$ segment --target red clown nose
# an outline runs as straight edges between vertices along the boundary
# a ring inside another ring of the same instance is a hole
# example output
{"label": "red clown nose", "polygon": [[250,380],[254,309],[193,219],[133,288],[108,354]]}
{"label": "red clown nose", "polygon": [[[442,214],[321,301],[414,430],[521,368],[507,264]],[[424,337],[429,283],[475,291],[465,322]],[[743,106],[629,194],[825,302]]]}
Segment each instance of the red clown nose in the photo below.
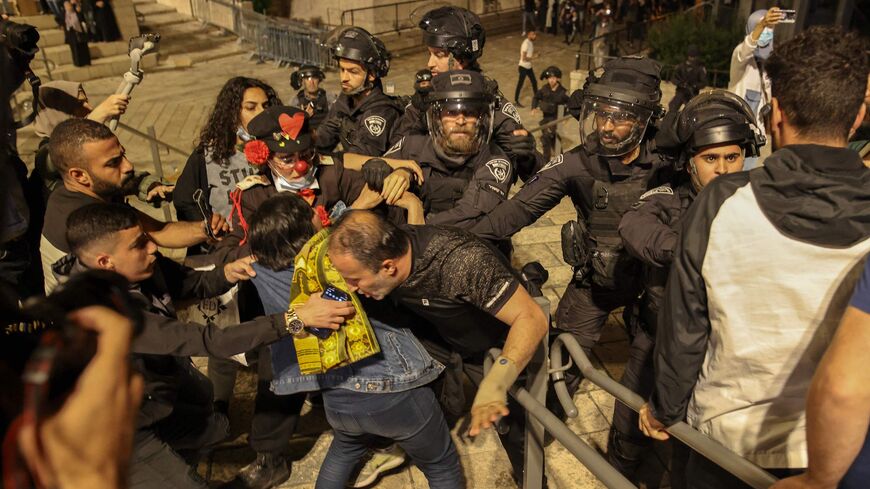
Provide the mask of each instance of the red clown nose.
{"label": "red clown nose", "polygon": [[309,167],[309,163],[304,160],[298,160],[294,165],[294,169],[297,174],[301,176],[307,174]]}

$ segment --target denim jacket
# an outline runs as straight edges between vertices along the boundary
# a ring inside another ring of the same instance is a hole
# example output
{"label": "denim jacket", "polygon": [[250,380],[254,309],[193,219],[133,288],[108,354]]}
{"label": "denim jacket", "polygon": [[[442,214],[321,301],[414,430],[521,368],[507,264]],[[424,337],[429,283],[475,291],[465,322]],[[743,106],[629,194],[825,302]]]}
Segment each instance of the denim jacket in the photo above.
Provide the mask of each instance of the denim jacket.
{"label": "denim jacket", "polygon": [[[401,325],[409,319],[390,309],[390,305],[363,300],[363,302],[381,349],[379,354],[321,374],[311,375],[301,375],[292,338],[285,338],[270,345],[272,362],[273,378],[270,389],[279,395],[336,388],[369,393],[401,392],[425,385],[434,380],[445,367],[432,358],[407,327]],[[274,272],[254,262],[256,276],[252,279],[265,309],[266,314],[280,313],[288,308],[293,269]]]}

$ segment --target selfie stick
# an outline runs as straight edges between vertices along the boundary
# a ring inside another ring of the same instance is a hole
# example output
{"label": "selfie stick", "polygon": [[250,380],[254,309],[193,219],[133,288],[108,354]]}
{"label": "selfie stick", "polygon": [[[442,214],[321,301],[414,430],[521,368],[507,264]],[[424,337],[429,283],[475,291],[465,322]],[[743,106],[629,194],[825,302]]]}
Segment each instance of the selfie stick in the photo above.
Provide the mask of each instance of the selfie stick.
{"label": "selfie stick", "polygon": [[[135,85],[136,87],[142,80],[144,73],[140,68],[140,63],[142,56],[156,49],[161,36],[155,32],[138,36],[130,39],[128,48],[131,62],[130,70],[123,75],[123,80],[115,94],[130,95]],[[109,121],[108,126],[112,131],[116,130],[118,124],[119,116],[115,116]]]}

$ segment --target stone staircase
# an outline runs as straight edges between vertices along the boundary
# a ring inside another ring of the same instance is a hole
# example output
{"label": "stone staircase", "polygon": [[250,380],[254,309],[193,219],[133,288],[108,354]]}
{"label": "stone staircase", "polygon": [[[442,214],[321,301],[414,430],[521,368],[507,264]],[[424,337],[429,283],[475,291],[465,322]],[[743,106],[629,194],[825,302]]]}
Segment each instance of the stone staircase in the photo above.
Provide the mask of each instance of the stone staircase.
{"label": "stone staircase", "polygon": [[237,42],[236,36],[211,25],[201,23],[195,19],[176,11],[173,7],[158,3],[154,0],[132,0],[142,33],[155,32],[162,35],[158,52],[160,64],[172,67],[186,67],[199,63],[244,52]]}
{"label": "stone staircase", "polygon": [[[77,67],[73,65],[70,49],[64,42],[64,32],[57,25],[53,17],[49,15],[32,16],[16,17],[15,21],[32,25],[38,29],[40,36],[39,44],[40,49],[31,65],[36,73],[46,82],[52,80],[82,81],[106,77],[117,76],[129,70],[130,62],[127,53],[127,41],[95,43],[88,44],[92,60],[91,66]],[[143,68],[156,66],[157,60],[146,57],[143,61]]]}

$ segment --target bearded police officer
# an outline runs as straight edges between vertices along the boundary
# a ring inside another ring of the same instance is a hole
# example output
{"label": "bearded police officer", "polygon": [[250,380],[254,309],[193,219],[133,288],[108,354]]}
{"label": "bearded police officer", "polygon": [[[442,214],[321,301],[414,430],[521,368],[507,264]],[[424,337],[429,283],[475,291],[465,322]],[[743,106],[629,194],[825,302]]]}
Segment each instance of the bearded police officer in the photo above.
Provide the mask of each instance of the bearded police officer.
{"label": "bearded police officer", "polygon": [[[680,219],[701,189],[719,175],[741,171],[745,157],[757,156],[765,141],[755,121],[753,112],[743,99],[730,92],[716,89],[704,92],[690,101],[681,112],[667,113],[655,140],[660,150],[673,152],[686,171],[677,175],[672,183],[649,190],[623,217],[619,226],[619,232],[627,251],[643,263],[643,292],[627,324],[631,338],[631,351],[621,383],[645,399],[651,395],[653,387],[652,353],[657,329],[657,318],[669,269],[678,240]],[[636,413],[618,402],[615,407],[608,448],[608,460],[628,478],[633,476],[650,441],[638,428],[638,417]]]}
{"label": "bearded police officer", "polygon": [[558,328],[573,333],[587,352],[596,344],[609,313],[618,307],[630,305],[637,296],[639,282],[637,278],[638,264],[623,250],[617,229],[622,214],[648,189],[656,186],[652,181],[657,170],[672,165],[668,157],[656,151],[652,138],[655,132],[655,120],[661,115],[660,64],[647,58],[626,57],[608,61],[600,78],[590,74],[582,93],[576,91],[572,98],[572,107],[579,108],[580,123],[582,144],[550,161],[512,198],[481,219],[471,232],[492,239],[505,239],[533,222],[569,195],[578,211],[578,221],[569,223],[563,229],[563,253],[575,272],[573,281],[568,285],[557,310],[556,320]]}
{"label": "bearded police officer", "polygon": [[451,225],[467,229],[472,227],[485,215],[506,199],[509,188],[516,178],[510,162],[504,152],[490,140],[494,104],[493,97],[487,93],[483,76],[476,71],[458,70],[437,75],[432,81],[433,92],[428,95],[427,124],[429,135],[411,135],[401,138],[384,156],[391,167],[401,167],[401,160],[412,160],[422,167],[424,180],[418,191],[424,206],[427,223]]}
{"label": "bearded police officer", "polygon": [[322,151],[333,151],[340,142],[344,151],[372,155],[381,155],[387,150],[392,127],[403,109],[395,98],[384,94],[380,79],[388,74],[390,63],[390,54],[380,40],[359,27],[347,27],[333,33],[329,41],[335,58],[339,61],[342,93],[316,131],[316,147]]}
{"label": "bearded police officer", "polygon": [[[478,61],[482,54],[486,38],[485,31],[477,15],[463,8],[450,6],[446,6],[427,11],[418,24],[423,31],[423,40],[429,51],[428,67],[433,76],[453,70],[481,71]],[[524,129],[516,107],[505,99],[499,91],[497,81],[486,78],[486,90],[495,100],[492,137],[515,165],[520,178],[526,179],[534,173],[536,163],[533,137]],[[426,134],[428,129],[425,113],[425,96],[418,91],[395,127],[392,137],[393,144],[404,136]]]}
{"label": "bearded police officer", "polygon": [[[568,105],[569,99],[567,91],[561,83],[562,72],[557,66],[548,66],[539,77],[547,83],[537,91],[532,100],[532,110],[541,112],[544,118],[539,122],[543,125],[556,120],[559,105]],[[557,133],[556,125],[542,130],[541,138],[544,160],[549,161],[555,148]]]}
{"label": "bearded police officer", "polygon": [[311,65],[304,65],[291,74],[291,86],[298,91],[291,105],[305,110],[308,114],[310,127],[315,130],[325,118],[336,99],[335,95],[326,93],[324,89],[320,88],[320,83],[325,79],[325,75],[319,67]]}

